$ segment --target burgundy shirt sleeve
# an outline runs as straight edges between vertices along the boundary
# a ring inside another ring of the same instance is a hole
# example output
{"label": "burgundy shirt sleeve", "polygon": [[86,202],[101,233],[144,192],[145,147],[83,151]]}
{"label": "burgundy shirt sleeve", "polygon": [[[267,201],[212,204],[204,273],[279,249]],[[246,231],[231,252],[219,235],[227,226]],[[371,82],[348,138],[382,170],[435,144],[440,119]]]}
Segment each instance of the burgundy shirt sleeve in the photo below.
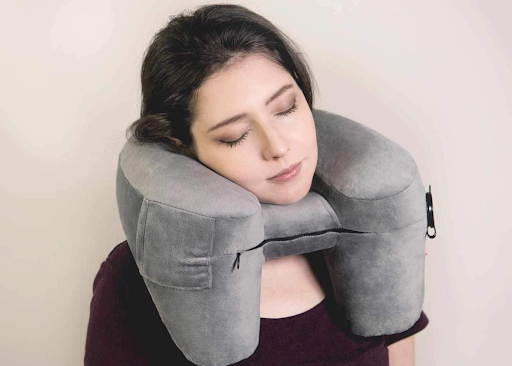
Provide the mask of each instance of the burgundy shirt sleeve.
{"label": "burgundy shirt sleeve", "polygon": [[119,366],[124,365],[148,365],[147,361],[142,356],[142,351],[136,331],[125,307],[128,302],[128,295],[126,287],[116,274],[114,270],[108,262],[104,261],[101,265],[100,269],[95,278],[93,285],[93,295],[90,306],[90,315],[86,340],[86,348],[84,366],[103,365]]}
{"label": "burgundy shirt sleeve", "polygon": [[183,355],[174,343],[167,330],[162,322],[139,273],[127,245],[123,247],[118,245],[101,265],[93,283],[93,294],[90,306],[90,315],[87,332],[85,349],[84,366],[144,366],[168,364],[193,365]]}
{"label": "burgundy shirt sleeve", "polygon": [[388,346],[394,343],[411,336],[419,332],[425,328],[429,324],[429,320],[425,313],[422,310],[420,317],[413,326],[409,329],[403,332],[391,335],[385,336],[385,345]]}

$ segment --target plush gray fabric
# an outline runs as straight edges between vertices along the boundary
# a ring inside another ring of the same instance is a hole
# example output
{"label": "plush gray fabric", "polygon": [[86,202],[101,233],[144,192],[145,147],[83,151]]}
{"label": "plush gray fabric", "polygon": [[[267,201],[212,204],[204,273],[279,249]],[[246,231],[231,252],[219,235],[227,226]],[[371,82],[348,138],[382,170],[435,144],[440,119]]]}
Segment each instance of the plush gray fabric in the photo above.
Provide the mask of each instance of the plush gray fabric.
{"label": "plush gray fabric", "polygon": [[191,158],[169,152],[155,144],[138,145],[127,142],[120,154],[117,175],[117,199],[121,221],[131,250],[158,311],[174,342],[191,362],[200,365],[215,366],[235,363],[253,354],[259,342],[261,267],[266,259],[322,250],[333,288],[337,304],[352,332],[362,337],[398,333],[411,328],[421,314],[424,294],[424,258],[427,224],[425,191],[415,161],[405,149],[368,127],[332,113],[313,109],[319,150],[318,163],[310,192],[300,201],[291,205],[261,204],[253,194]]}

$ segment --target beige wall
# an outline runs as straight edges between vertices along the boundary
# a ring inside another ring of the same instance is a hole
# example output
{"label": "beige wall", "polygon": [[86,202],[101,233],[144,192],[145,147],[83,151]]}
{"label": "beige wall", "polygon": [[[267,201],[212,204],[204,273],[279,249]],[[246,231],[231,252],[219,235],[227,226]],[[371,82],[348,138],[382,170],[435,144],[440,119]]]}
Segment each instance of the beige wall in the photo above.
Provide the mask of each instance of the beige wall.
{"label": "beige wall", "polygon": [[[427,241],[426,294],[424,309],[431,321],[427,329],[417,336],[417,366],[502,364],[507,352],[511,324],[511,193],[512,75],[511,71],[512,37],[508,22],[512,7],[509,1],[363,1],[246,1],[242,3],[272,20],[300,44],[310,59],[320,90],[317,107],[333,111],[374,128],[408,149],[416,160],[426,186],[432,185],[438,237]],[[125,239],[118,216],[115,195],[115,168],[127,125],[136,119],[139,107],[139,73],[142,55],[150,39],[171,14],[205,2],[197,1],[103,1],[39,1],[2,1],[0,9],[0,35],[2,54],[0,61],[0,162],[1,166],[0,275],[2,286],[0,297],[0,360],[3,365],[82,365],[93,277],[112,248]]]}

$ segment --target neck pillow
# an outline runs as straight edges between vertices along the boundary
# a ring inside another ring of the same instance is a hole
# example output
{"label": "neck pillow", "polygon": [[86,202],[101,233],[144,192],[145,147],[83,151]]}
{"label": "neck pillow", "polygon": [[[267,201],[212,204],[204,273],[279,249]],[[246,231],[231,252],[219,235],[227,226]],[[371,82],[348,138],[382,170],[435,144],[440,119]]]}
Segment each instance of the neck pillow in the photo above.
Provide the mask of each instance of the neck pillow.
{"label": "neck pillow", "polygon": [[368,127],[330,112],[313,109],[318,145],[318,162],[310,191],[302,200],[290,205],[263,204],[250,192],[190,157],[172,153],[155,143],[137,144],[126,142],[119,156],[116,183],[117,202],[122,226],[136,263],[162,320],[175,343],[189,361],[199,365],[215,366],[235,363],[252,355],[259,343],[260,317],[260,290],[262,265],[266,259],[322,251],[338,309],[352,333],[362,336],[373,336],[397,333],[409,329],[420,318],[424,297],[424,268],[428,210],[425,191],[415,161],[405,149]]}

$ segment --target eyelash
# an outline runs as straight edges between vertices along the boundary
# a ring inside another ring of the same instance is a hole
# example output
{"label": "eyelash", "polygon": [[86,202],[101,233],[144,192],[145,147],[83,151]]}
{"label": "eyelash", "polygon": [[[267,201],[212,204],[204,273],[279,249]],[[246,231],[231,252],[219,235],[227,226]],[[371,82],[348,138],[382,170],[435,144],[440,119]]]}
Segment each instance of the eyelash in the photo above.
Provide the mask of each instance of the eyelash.
{"label": "eyelash", "polygon": [[[222,144],[223,143],[231,147],[233,147],[241,143],[247,136],[250,130],[246,132],[240,137],[240,138],[234,141],[229,141],[229,142],[220,140]],[[282,112],[276,114],[276,115],[281,116],[286,116],[296,111],[298,106],[294,100],[294,104],[289,110]]]}

